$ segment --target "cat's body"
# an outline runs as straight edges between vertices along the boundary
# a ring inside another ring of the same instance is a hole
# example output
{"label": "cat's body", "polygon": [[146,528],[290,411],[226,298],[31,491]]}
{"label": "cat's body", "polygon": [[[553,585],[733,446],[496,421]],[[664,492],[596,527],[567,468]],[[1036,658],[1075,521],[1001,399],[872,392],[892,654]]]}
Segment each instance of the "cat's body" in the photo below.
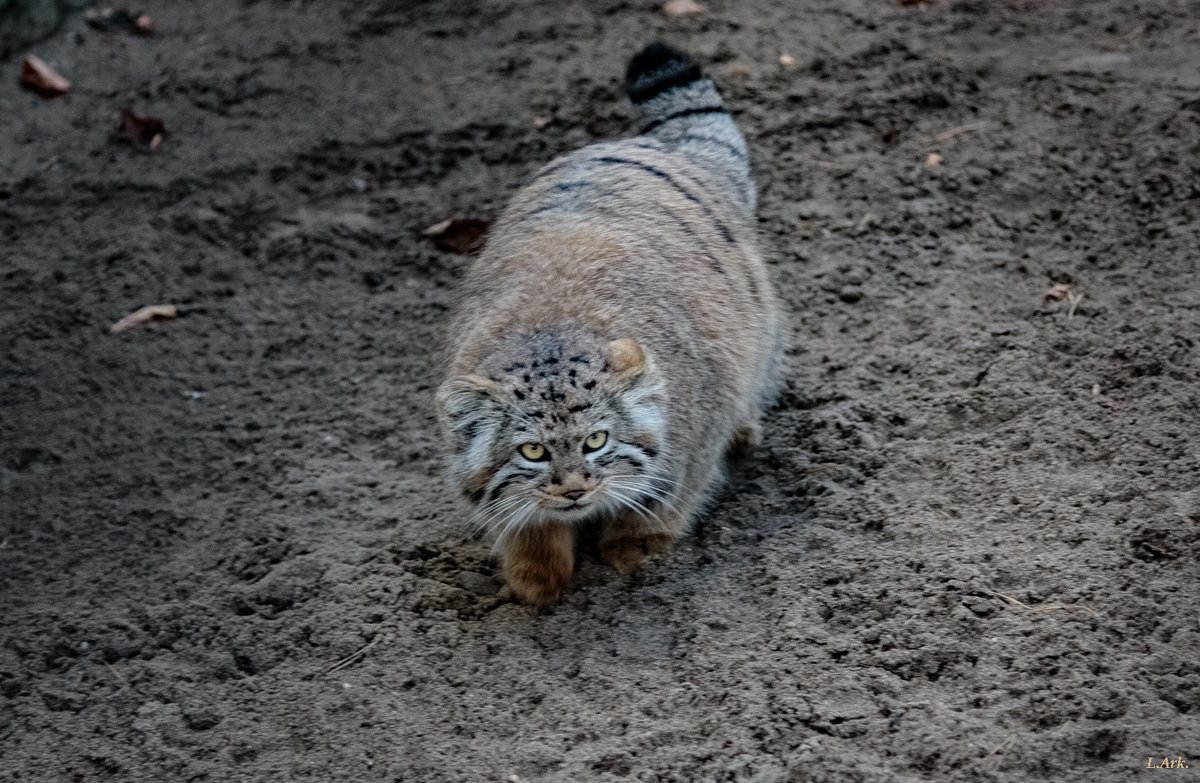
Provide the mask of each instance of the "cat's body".
{"label": "cat's body", "polygon": [[671,546],[722,478],[726,451],[755,445],[763,407],[773,395],[779,377],[784,336],[783,316],[755,242],[754,195],[744,142],[712,84],[686,56],[656,43],[630,64],[627,87],[642,113],[642,136],[585,147],[546,166],[513,198],[463,284],[462,298],[449,334],[448,379],[438,391],[439,414],[448,443],[450,481],[476,508],[475,524],[496,534],[506,576],[515,593],[536,604],[555,600],[571,578],[577,526],[594,518],[601,521],[600,555],[620,571],[633,568],[644,556]]}

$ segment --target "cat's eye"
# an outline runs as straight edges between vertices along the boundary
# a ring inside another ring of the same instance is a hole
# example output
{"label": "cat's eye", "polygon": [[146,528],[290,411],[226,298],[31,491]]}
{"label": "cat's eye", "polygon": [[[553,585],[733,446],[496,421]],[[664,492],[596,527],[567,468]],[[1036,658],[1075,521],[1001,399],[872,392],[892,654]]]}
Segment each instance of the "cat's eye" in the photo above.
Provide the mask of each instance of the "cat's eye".
{"label": "cat's eye", "polygon": [[524,458],[531,461],[541,461],[548,458],[547,451],[542,443],[528,442],[523,444],[519,447],[519,451]]}
{"label": "cat's eye", "polygon": [[586,453],[596,451],[603,447],[607,443],[608,435],[606,431],[595,431],[585,438],[583,450]]}

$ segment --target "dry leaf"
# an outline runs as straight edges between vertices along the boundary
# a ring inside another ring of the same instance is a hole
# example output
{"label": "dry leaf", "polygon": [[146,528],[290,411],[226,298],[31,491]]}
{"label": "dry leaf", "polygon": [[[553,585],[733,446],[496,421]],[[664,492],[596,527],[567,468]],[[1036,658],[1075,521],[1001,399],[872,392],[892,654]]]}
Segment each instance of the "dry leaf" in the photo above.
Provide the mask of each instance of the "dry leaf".
{"label": "dry leaf", "polygon": [[122,318],[110,327],[110,333],[114,334],[155,320],[175,319],[178,314],[178,306],[171,304],[164,305],[154,305],[146,306]]}
{"label": "dry leaf", "polygon": [[67,93],[71,85],[69,81],[59,74],[45,62],[31,53],[22,60],[19,82],[22,86],[37,92],[45,97],[57,97]]}
{"label": "dry leaf", "polygon": [[1070,285],[1065,283],[1056,283],[1045,293],[1045,300],[1061,301],[1070,297],[1072,290]]}
{"label": "dry leaf", "polygon": [[662,13],[668,17],[678,17],[688,15],[707,13],[707,8],[696,0],[668,0],[661,7]]}
{"label": "dry leaf", "polygon": [[786,53],[781,53],[778,59],[779,64],[783,66],[791,66],[795,64],[795,59],[790,55]]}
{"label": "dry leaf", "polygon": [[148,15],[138,12],[131,12],[126,9],[103,8],[90,10],[85,13],[85,19],[91,27],[107,32],[117,31],[122,32],[129,32],[141,35],[151,35],[154,31],[152,18]]}
{"label": "dry leaf", "polygon": [[742,80],[750,78],[754,75],[754,70],[749,64],[739,61],[734,61],[723,66],[722,68],[724,75],[732,79]]}
{"label": "dry leaf", "polygon": [[464,255],[477,254],[484,246],[490,222],[476,218],[462,218],[452,217],[431,226],[423,231],[423,235],[431,239],[439,249]]}
{"label": "dry leaf", "polygon": [[930,152],[926,158],[924,164],[926,168],[933,169],[939,167],[943,161],[943,157],[941,154],[934,152]]}
{"label": "dry leaf", "polygon": [[153,117],[137,115],[131,109],[123,109],[121,116],[120,126],[118,130],[119,137],[128,141],[138,148],[148,151],[156,150],[162,143],[166,135],[165,125],[161,119]]}

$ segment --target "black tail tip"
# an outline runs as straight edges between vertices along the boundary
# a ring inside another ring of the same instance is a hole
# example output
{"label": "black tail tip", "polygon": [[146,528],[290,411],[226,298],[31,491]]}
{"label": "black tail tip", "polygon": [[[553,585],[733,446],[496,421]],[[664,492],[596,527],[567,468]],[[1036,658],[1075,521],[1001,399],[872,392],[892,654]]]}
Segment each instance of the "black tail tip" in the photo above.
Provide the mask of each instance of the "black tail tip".
{"label": "black tail tip", "polygon": [[631,59],[626,74],[626,90],[631,100],[636,104],[642,103],[669,89],[689,84],[704,77],[699,66],[690,56],[661,42],[652,42]]}

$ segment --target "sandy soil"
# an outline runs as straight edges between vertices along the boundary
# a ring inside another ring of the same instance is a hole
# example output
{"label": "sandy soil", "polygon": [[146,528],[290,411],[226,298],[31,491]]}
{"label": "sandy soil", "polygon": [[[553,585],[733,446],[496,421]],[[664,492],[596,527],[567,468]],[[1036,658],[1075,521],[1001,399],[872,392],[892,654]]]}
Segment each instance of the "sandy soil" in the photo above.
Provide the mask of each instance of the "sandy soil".
{"label": "sandy soil", "polygon": [[[147,1],[157,38],[106,37],[74,18],[34,49],[76,83],[72,95],[48,102],[0,80],[0,781],[907,781],[1132,780],[1152,756],[1190,759],[1172,781],[1200,774],[1200,358],[1200,21],[1186,0],[1038,2],[719,2],[708,17],[665,21],[653,2],[458,3]],[[750,138],[762,193],[761,221],[796,331],[788,389],[769,417],[766,442],[680,551],[634,578],[621,579],[590,559],[563,605],[540,613],[512,601],[497,580],[485,543],[458,536],[459,514],[440,484],[430,411],[431,357],[466,258],[437,251],[419,231],[450,214],[493,215],[525,174],[558,152],[624,131],[631,114],[618,88],[625,58],[655,35],[691,49],[718,79]],[[164,118],[170,135],[155,155],[109,139],[122,106]],[[114,336],[106,327],[127,312],[159,301],[180,303],[181,318]],[[1072,300],[1045,300],[1054,283],[1069,284]]]}

